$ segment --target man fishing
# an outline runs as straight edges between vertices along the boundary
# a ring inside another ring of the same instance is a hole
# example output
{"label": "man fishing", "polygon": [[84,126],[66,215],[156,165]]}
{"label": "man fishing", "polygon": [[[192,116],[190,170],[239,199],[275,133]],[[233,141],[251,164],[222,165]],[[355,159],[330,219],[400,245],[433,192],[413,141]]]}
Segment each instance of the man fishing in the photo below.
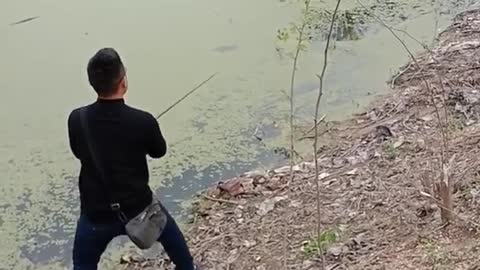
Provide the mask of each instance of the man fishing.
{"label": "man fishing", "polygon": [[[90,60],[87,69],[89,82],[98,96],[96,101],[89,105],[72,111],[68,119],[68,131],[70,147],[74,155],[81,163],[79,184],[81,211],[76,230],[73,251],[73,260],[74,270],[96,270],[101,256],[112,239],[118,236],[126,234],[125,222],[137,216],[152,203],[154,196],[148,184],[149,174],[146,156],[161,158],[166,154],[167,146],[157,121],[152,114],[126,105],[124,97],[128,89],[126,70],[118,53],[112,47],[99,50]],[[174,220],[162,205],[166,218],[166,222],[157,241],[161,243],[169,257],[175,265],[177,270],[190,270],[199,269],[194,263],[182,233]],[[113,194],[118,201],[118,207],[124,217],[120,217],[107,194]],[[92,158],[89,141],[95,141],[96,158]],[[84,135],[84,124],[88,125],[90,137]],[[103,168],[99,169],[98,162]]]}

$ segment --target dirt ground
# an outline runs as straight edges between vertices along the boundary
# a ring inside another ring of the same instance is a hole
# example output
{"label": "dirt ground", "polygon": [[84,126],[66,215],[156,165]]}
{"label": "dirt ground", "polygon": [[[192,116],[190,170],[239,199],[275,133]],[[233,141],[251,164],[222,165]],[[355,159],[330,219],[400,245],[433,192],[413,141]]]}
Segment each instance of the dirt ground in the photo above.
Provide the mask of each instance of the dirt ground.
{"label": "dirt ground", "polygon": [[[390,95],[382,98],[367,111],[347,121],[330,124],[329,132],[323,134],[322,140],[337,142],[322,145],[320,153],[320,195],[316,191],[316,183],[313,162],[304,162],[294,167],[294,181],[289,183],[289,167],[251,172],[219,184],[206,191],[195,207],[195,219],[188,233],[189,244],[196,259],[207,269],[255,269],[259,270],[296,269],[416,269],[480,269],[480,207],[479,144],[480,138],[480,9],[459,14],[451,26],[439,35],[438,45],[416,57],[417,66],[414,61],[403,67],[391,83],[394,89]],[[454,183],[454,219],[449,225],[442,223],[434,185],[441,180],[444,174]],[[165,258],[145,259],[127,255],[119,269],[171,269]],[[443,175],[441,159],[450,161]]]}

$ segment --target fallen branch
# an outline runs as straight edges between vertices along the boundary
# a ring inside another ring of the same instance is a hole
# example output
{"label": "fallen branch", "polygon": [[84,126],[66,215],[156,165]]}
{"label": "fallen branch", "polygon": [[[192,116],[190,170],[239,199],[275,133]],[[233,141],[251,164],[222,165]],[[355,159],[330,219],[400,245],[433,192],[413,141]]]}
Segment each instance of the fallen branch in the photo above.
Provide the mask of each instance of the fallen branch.
{"label": "fallen branch", "polygon": [[410,62],[406,68],[402,70],[392,78],[391,83],[391,88],[394,89],[395,83],[397,79],[407,71],[410,69],[411,65],[411,64]]}
{"label": "fallen branch", "polygon": [[325,119],[327,115],[325,114],[317,121],[316,125],[315,125],[310,129],[306,132],[303,134],[306,135],[310,133],[310,132],[314,131],[314,130],[320,123],[324,122]]}
{"label": "fallen branch", "polygon": [[239,202],[228,200],[216,198],[208,196],[208,195],[201,194],[199,195],[205,199],[216,202],[225,203],[240,205],[241,203]]}
{"label": "fallen branch", "polygon": [[[311,135],[309,136],[304,136],[298,139],[300,141],[308,139],[315,139],[315,135]],[[328,129],[317,135],[320,137],[325,134],[331,131],[331,128],[328,128]]]}

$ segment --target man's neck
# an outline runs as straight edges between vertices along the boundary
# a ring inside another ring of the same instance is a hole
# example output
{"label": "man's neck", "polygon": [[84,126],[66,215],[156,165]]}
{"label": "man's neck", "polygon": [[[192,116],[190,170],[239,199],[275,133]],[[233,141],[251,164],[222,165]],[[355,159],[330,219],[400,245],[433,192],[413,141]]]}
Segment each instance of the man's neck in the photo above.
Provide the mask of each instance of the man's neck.
{"label": "man's neck", "polygon": [[111,96],[106,97],[100,96],[96,97],[101,100],[119,100],[124,99],[124,95],[113,95]]}

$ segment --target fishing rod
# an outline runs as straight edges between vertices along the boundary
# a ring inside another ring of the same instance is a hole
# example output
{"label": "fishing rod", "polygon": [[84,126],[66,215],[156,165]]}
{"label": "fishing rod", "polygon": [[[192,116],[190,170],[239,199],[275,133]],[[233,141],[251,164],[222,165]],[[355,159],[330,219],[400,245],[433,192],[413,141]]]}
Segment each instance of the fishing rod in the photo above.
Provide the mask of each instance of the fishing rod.
{"label": "fishing rod", "polygon": [[186,94],[181,98],[175,102],[164,111],[157,116],[156,118],[157,120],[167,113],[169,111],[196,91],[213,78],[219,73],[217,72],[213,74],[208,78],[202,82]]}

